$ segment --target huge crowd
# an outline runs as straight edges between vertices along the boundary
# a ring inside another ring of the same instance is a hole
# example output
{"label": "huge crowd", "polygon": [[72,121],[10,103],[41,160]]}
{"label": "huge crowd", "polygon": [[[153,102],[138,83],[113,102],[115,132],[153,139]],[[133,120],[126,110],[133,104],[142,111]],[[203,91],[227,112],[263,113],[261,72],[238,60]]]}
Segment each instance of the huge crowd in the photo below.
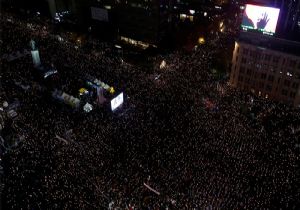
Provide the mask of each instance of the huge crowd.
{"label": "huge crowd", "polygon": [[[59,72],[60,77],[56,84],[67,93],[76,93],[79,81],[87,75],[91,75],[125,91],[127,97],[125,105],[116,113],[109,113],[97,109],[90,113],[73,112],[71,108],[60,104],[52,100],[43,87],[34,77],[31,58],[27,56],[9,63],[1,59],[1,83],[0,100],[10,102],[16,99],[20,102],[17,116],[10,127],[15,135],[22,136],[22,141],[14,148],[6,151],[3,158],[5,188],[2,195],[5,209],[295,209],[299,208],[299,172],[298,168],[299,154],[299,136],[296,132],[300,117],[299,110],[288,106],[263,99],[233,89],[224,81],[217,80],[211,72],[211,64],[221,44],[228,41],[228,37],[220,37],[217,43],[203,45],[191,52],[178,50],[167,54],[153,56],[147,61],[153,64],[151,70],[144,70],[142,66],[117,59],[114,55],[112,45],[95,41],[79,46],[69,41],[60,41],[52,34],[48,23],[29,19],[25,21],[11,14],[3,14],[1,18],[2,34],[1,55],[28,48],[29,40],[33,38],[37,43],[42,62],[55,65]],[[15,85],[14,80],[19,80],[30,87],[27,91]],[[161,60],[166,61],[166,67],[160,68]],[[67,35],[61,34],[64,40],[68,40]]]}

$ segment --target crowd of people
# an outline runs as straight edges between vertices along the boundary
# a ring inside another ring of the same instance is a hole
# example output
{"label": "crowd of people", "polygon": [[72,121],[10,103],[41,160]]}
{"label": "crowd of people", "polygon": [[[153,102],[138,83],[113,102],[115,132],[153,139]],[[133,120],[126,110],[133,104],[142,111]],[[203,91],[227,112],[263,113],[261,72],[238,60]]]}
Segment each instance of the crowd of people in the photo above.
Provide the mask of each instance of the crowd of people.
{"label": "crowd of people", "polygon": [[[125,91],[127,98],[124,106],[114,114],[97,109],[90,113],[75,112],[69,107],[53,101],[41,83],[34,78],[31,56],[26,56],[12,62],[1,61],[0,101],[12,102],[17,98],[21,105],[17,108],[18,115],[8,128],[14,133],[6,136],[22,137],[22,141],[15,147],[6,151],[3,156],[4,178],[3,204],[6,209],[257,209],[297,209],[299,205],[299,182],[298,175],[299,147],[299,134],[296,129],[300,119],[299,110],[289,106],[259,98],[232,88],[224,81],[217,80],[211,72],[211,64],[221,45],[228,42],[228,37],[219,37],[212,45],[208,42],[189,52],[179,50],[166,54],[148,57],[153,68],[145,70],[142,66],[124,61],[114,55],[113,45],[94,41],[80,45],[68,41],[67,36],[61,34],[63,41],[51,32],[49,23],[21,19],[11,14],[5,13],[1,18],[2,33],[1,54],[9,53],[29,48],[28,42],[32,39],[36,41],[42,62],[55,65],[59,72],[59,79],[54,82],[66,93],[76,93],[80,81],[88,75],[101,79],[111,85]],[[25,90],[15,85],[14,80],[19,80],[31,88]],[[160,69],[160,64],[164,59],[166,65]]]}

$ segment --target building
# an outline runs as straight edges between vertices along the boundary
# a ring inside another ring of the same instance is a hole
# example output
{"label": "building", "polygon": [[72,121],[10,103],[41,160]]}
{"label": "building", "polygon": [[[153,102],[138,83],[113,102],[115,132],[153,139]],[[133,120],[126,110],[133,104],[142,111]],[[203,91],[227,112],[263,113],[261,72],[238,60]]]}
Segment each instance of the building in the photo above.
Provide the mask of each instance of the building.
{"label": "building", "polygon": [[[172,17],[171,13],[173,0],[133,0],[127,1],[117,0],[113,1],[107,0],[86,0],[84,2],[84,6],[80,6],[84,11],[84,23],[88,26],[92,26],[92,31],[96,32],[100,35],[108,32],[108,27],[111,32],[109,34],[115,38],[112,39],[119,39],[130,44],[139,46],[143,48],[150,46],[158,45],[165,36],[170,28],[170,25],[172,21]],[[73,0],[79,3],[84,0]]]}
{"label": "building", "polygon": [[279,20],[282,26],[281,29],[284,32],[295,32],[299,33],[300,23],[300,0],[273,0],[273,6],[281,9],[281,12]]}
{"label": "building", "polygon": [[232,60],[232,67],[230,77],[230,82],[231,86],[247,91],[251,92],[259,96],[288,103],[300,108],[300,43],[276,38],[253,33],[242,32],[239,39],[235,43]]}
{"label": "building", "polygon": [[174,2],[171,0],[133,0],[131,1],[118,1],[115,8],[116,22],[118,29],[118,34],[121,39],[130,43],[140,45],[145,47],[149,45],[158,45],[167,34],[170,27],[172,21],[172,17],[171,13],[173,8],[172,3]]}

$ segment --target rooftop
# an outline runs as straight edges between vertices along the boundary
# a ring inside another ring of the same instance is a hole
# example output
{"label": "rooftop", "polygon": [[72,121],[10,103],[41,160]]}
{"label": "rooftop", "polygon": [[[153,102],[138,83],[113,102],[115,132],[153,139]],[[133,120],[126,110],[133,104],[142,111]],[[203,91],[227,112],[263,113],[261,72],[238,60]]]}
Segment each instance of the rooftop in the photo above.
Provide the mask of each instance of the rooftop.
{"label": "rooftop", "polygon": [[300,42],[290,41],[292,40],[281,39],[276,37],[249,32],[241,32],[240,37],[239,35],[238,41],[250,44],[255,45],[258,47],[266,48],[272,50],[294,55],[296,56],[300,56]]}

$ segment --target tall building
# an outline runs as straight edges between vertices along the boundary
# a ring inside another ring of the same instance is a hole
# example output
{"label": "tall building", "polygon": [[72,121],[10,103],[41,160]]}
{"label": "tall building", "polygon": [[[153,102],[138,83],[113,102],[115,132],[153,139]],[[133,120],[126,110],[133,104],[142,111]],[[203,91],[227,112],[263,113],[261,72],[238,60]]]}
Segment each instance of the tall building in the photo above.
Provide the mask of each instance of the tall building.
{"label": "tall building", "polygon": [[173,0],[132,0],[130,1],[117,1],[115,9],[116,23],[118,27],[118,31],[119,35],[123,40],[128,41],[133,43],[148,44],[157,45],[163,38],[166,34],[168,30],[172,20],[171,12],[173,7],[172,6]]}
{"label": "tall building", "polygon": [[300,0],[274,0],[273,5],[281,9],[281,12],[280,19],[283,24],[282,25],[283,27],[281,28],[285,31],[293,31],[298,30],[298,29],[300,25],[299,23],[300,19]]}
{"label": "tall building", "polygon": [[[158,45],[168,31],[172,20],[171,10],[173,9],[172,4],[173,0],[131,0],[127,1],[123,0],[86,0],[84,8],[86,11],[85,13],[86,25],[92,25],[93,31],[97,31],[103,33],[107,33],[106,26],[110,25],[113,30],[115,31],[114,36],[116,36],[120,39],[131,44],[140,46],[145,48],[150,45]],[[73,0],[79,2],[84,0]]]}
{"label": "tall building", "polygon": [[230,77],[230,84],[234,87],[257,94],[259,96],[291,104],[300,108],[300,43],[276,38],[253,33],[242,32],[239,39],[236,41],[232,59],[232,67]]}

